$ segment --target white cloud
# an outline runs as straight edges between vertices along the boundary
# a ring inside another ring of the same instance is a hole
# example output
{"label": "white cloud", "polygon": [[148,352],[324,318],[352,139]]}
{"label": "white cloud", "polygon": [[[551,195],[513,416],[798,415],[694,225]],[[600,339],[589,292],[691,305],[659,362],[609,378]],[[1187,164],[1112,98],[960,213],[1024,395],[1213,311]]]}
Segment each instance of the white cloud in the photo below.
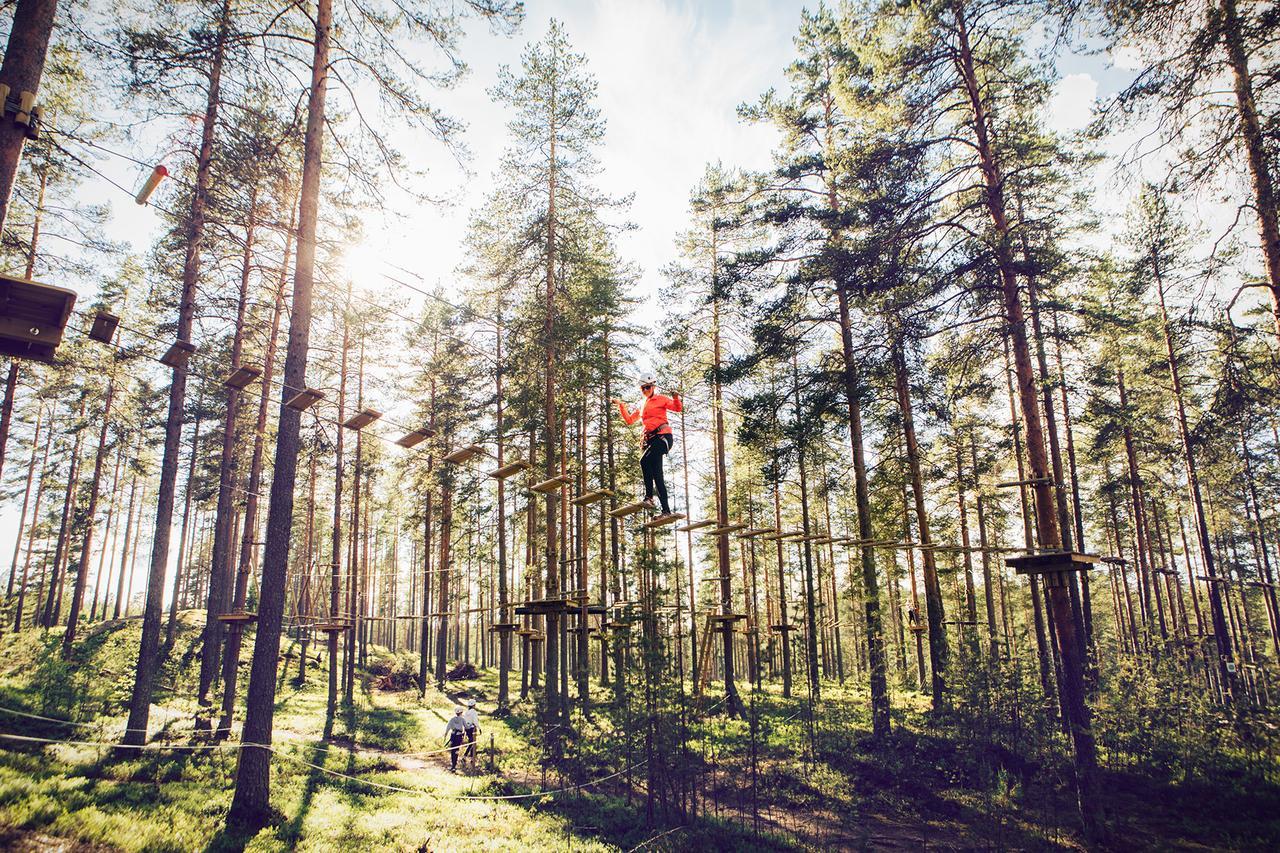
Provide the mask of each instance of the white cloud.
{"label": "white cloud", "polygon": [[1046,106],[1046,120],[1049,127],[1057,132],[1070,133],[1082,129],[1091,120],[1098,93],[1098,81],[1089,73],[1076,73],[1064,76],[1055,84],[1053,93]]}

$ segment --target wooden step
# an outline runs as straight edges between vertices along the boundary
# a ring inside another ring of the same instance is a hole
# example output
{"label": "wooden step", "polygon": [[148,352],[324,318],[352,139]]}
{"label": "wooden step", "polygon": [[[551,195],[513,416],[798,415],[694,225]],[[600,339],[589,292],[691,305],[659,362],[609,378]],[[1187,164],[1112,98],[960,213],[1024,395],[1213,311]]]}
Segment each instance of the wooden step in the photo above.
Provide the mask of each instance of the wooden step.
{"label": "wooden step", "polygon": [[516,460],[489,472],[487,476],[494,479],[503,480],[528,469],[530,465],[527,461],[521,460]]}
{"label": "wooden step", "polygon": [[562,475],[533,484],[530,488],[532,491],[544,494],[549,494],[561,490],[572,482],[573,478],[568,475]]}
{"label": "wooden step", "polygon": [[476,444],[469,444],[456,449],[447,454],[442,457],[443,461],[449,462],[455,464],[461,464],[484,452],[483,446]]}
{"label": "wooden step", "polygon": [[644,511],[649,508],[642,502],[634,502],[620,506],[614,510],[610,511],[609,515],[614,518],[620,518]]}
{"label": "wooden step", "polygon": [[718,523],[714,520],[703,520],[689,523],[676,528],[677,532],[689,532],[716,525]]}
{"label": "wooden step", "polygon": [[642,525],[643,529],[656,529],[673,523],[686,517],[683,513],[668,513],[660,515]]}

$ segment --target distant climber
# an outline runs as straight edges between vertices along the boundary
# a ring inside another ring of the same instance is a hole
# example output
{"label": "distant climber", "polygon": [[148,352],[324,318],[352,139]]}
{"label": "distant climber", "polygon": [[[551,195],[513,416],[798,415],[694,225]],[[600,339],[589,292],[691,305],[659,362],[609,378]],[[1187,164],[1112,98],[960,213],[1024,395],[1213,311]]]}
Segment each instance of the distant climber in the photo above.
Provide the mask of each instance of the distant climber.
{"label": "distant climber", "polygon": [[667,412],[680,412],[684,409],[679,392],[673,392],[670,397],[656,393],[655,382],[651,379],[644,379],[639,386],[645,399],[637,410],[631,412],[621,400],[612,400],[618,407],[625,424],[632,425],[642,418],[641,461],[645,492],[643,503],[650,509],[655,509],[654,500],[656,495],[664,516],[671,514],[663,469],[663,458],[672,448],[674,439],[673,432],[667,418]]}
{"label": "distant climber", "polygon": [[451,772],[456,772],[459,752],[465,740],[466,734],[466,723],[464,719],[464,711],[462,707],[456,707],[454,716],[448,720],[444,735],[447,741],[451,760]]}
{"label": "distant climber", "polygon": [[468,699],[466,710],[463,717],[465,727],[466,757],[472,759],[473,765],[477,754],[477,740],[480,730],[475,699]]}

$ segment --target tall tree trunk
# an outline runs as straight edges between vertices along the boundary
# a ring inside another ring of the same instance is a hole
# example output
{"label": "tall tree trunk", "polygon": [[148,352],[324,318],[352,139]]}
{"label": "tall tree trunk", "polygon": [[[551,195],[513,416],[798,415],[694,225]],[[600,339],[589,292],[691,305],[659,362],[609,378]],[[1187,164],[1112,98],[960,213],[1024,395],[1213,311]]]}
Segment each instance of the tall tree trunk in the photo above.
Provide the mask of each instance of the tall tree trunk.
{"label": "tall tree trunk", "polygon": [[855,481],[855,491],[862,574],[873,737],[880,741],[890,732],[890,707],[887,683],[887,671],[875,554],[870,542],[874,539],[862,423],[861,396],[862,391],[853,349],[852,327],[847,287],[840,284],[837,288],[842,356],[842,383],[848,408],[851,449]]}
{"label": "tall tree trunk", "polygon": [[112,526],[119,498],[120,472],[126,450],[125,442],[121,439],[118,443],[106,514],[103,526],[103,537],[94,584],[94,593],[89,612],[89,621],[95,621],[98,617],[98,603],[101,595],[105,611],[105,596],[109,589],[111,565],[108,560],[113,553],[117,536],[118,525]]}
{"label": "tall tree trunk", "polygon": [[[5,85],[13,98],[20,99],[26,93],[38,95],[57,6],[56,0],[18,0],[15,6],[3,62],[0,66],[0,83]],[[27,127],[15,121],[0,122],[0,234],[4,232],[10,199],[16,180],[18,166],[26,139]]]}
{"label": "tall tree trunk", "polygon": [[[811,544],[813,533],[811,528],[808,495],[806,452],[807,436],[800,425],[804,419],[799,392],[798,360],[793,351],[792,362],[792,388],[797,426],[801,430],[797,437],[796,446],[801,504],[801,522],[804,535],[802,542],[806,629],[805,633],[807,676],[812,701],[820,700],[821,686],[819,677],[817,624],[813,559]],[[726,636],[732,637],[726,629]]]}
{"label": "tall tree trunk", "polygon": [[69,557],[71,529],[79,483],[80,460],[83,437],[85,402],[82,397],[79,407],[75,429],[75,437],[71,452],[69,469],[49,585],[40,620],[40,624],[47,628],[53,626],[59,618],[63,593],[63,562]]}
{"label": "tall tree trunk", "polygon": [[276,680],[292,524],[301,413],[285,405],[296,389],[305,388],[310,329],[325,115],[325,97],[329,68],[329,43],[332,20],[332,0],[317,0],[313,65],[309,96],[299,217],[298,248],[288,344],[285,361],[263,565],[256,638],[247,697],[247,706],[241,741],[265,746],[247,746],[240,753],[234,798],[228,816],[228,824],[261,827],[270,819],[269,773]]}
{"label": "tall tree trunk", "polygon": [[[123,740],[126,746],[139,746],[146,742],[154,679],[157,669],[165,574],[167,569],[186,390],[187,369],[175,367],[172,373],[164,445],[157,496],[153,543],[147,582],[146,599],[136,675],[129,703],[129,716]],[[231,0],[222,1],[209,72],[208,93],[195,175],[195,186],[188,218],[182,283],[176,332],[177,341],[190,341],[195,313],[206,212],[211,183],[214,136],[220,102],[220,87],[231,13]]]}
{"label": "tall tree trunk", "polygon": [[[22,534],[26,523],[28,504],[31,493],[37,457],[40,449],[40,432],[45,409],[43,405],[38,405],[36,419],[32,438],[22,503],[15,535],[14,551],[9,574],[5,598],[6,602],[13,597],[19,557],[21,553]],[[37,520],[33,518],[33,527]]]}
{"label": "tall tree trunk", "polygon": [[439,623],[436,639],[435,679],[437,688],[443,689],[446,673],[449,629],[450,599],[450,571],[452,567],[451,552],[454,488],[452,471],[446,470],[442,471],[441,482],[441,513],[438,570],[439,578],[437,608]]}
{"label": "tall tree trunk", "polygon": [[[184,491],[184,498],[182,518],[180,526],[179,545],[168,621],[166,627],[165,645],[167,650],[171,648],[175,638],[179,611],[183,576],[187,566],[191,543],[194,539],[194,531],[189,532],[196,465],[199,454],[203,410],[204,384],[202,383],[197,396],[196,415],[193,427]],[[200,728],[204,724],[205,718],[197,716],[196,727]]]}
{"label": "tall tree trunk", "polygon": [[85,519],[85,530],[81,545],[78,566],[69,611],[67,625],[62,644],[62,657],[69,658],[75,640],[86,587],[92,550],[101,479],[107,453],[108,430],[115,391],[115,380],[113,375],[108,378],[98,442]]}
{"label": "tall tree trunk", "polygon": [[1271,296],[1276,339],[1280,345],[1280,223],[1272,167],[1274,162],[1268,154],[1265,134],[1255,101],[1254,85],[1244,44],[1243,25],[1239,15],[1236,0],[1222,0],[1223,33],[1228,63],[1231,69],[1243,144],[1247,155],[1254,194],[1254,211],[1258,214],[1260,238]]}
{"label": "tall tree trunk", "polygon": [[[544,465],[544,479],[556,477],[558,414],[556,391],[556,302],[555,298],[557,249],[557,146],[559,130],[556,123],[557,95],[556,81],[553,76],[549,100],[548,114],[551,118],[548,134],[548,207],[545,228],[545,312],[543,329],[544,347],[544,419],[543,423]],[[559,689],[560,625],[559,613],[550,613],[545,618],[546,678],[543,707],[544,725],[555,725],[561,714]],[[560,593],[559,568],[559,535],[557,527],[561,494],[552,490],[545,495],[546,544],[544,550],[546,588],[544,593],[549,599]],[[558,755],[559,736],[553,732],[551,738],[553,755]],[[558,62],[558,57],[552,57],[553,65]]]}
{"label": "tall tree trunk", "polygon": [[[224,425],[219,463],[219,481],[215,514],[213,547],[199,683],[198,702],[203,708],[211,705],[210,691],[219,668],[224,637],[228,634],[227,626],[216,617],[229,610],[231,595],[230,588],[234,555],[232,536],[233,503],[239,464],[237,425],[243,389],[226,386]],[[230,371],[239,369],[243,351],[244,325],[249,295],[249,283],[253,259],[257,192],[256,187],[250,193],[248,218],[242,250],[239,291],[232,338]]]}
{"label": "tall tree trunk", "polygon": [[[242,524],[243,529],[231,594],[231,610],[238,612],[246,607],[248,586],[256,550],[259,505],[267,422],[278,347],[278,337],[284,308],[290,257],[294,232],[294,215],[292,211],[272,308],[272,316],[263,362],[252,452]],[[238,674],[244,627],[228,633],[222,659],[222,699],[218,737],[229,736],[236,702]],[[338,428],[336,439],[340,453],[344,429]],[[248,246],[252,247],[252,222],[245,238]],[[247,294],[247,275],[242,280],[242,300]],[[330,680],[337,676],[330,656]],[[247,274],[250,251],[247,247],[244,270]],[[338,424],[345,420],[340,400]],[[335,513],[340,510],[340,494],[335,500]],[[336,634],[330,632],[329,639],[336,644]],[[335,548],[334,561],[338,561],[338,552]]]}
{"label": "tall tree trunk", "polygon": [[[126,523],[120,555],[120,565],[112,618],[121,619],[123,604],[127,616],[127,606],[125,602],[126,579],[132,570],[131,555],[131,547],[137,536],[135,525],[140,526],[139,517],[141,513],[141,507],[135,516],[135,500],[138,495],[138,484],[139,476],[135,473],[131,482],[129,503],[127,508]],[[140,437],[137,452],[141,452],[142,442]]]}
{"label": "tall tree trunk", "polygon": [[[713,413],[716,489],[717,527],[723,527],[728,525],[728,472],[726,456],[721,378],[722,358],[719,294],[714,292],[718,285],[718,251],[713,237],[711,258],[713,345]],[[725,710],[731,716],[740,716],[744,709],[735,684],[732,621],[723,621],[721,625],[723,645],[723,668],[725,691]],[[716,542],[721,614],[727,616],[733,611],[731,581],[729,543],[726,535],[717,535]]]}
{"label": "tall tree trunk", "polygon": [[[498,619],[505,626],[496,634],[499,643],[498,658],[499,679],[497,703],[497,713],[506,714],[509,706],[509,676],[511,664],[511,631],[507,628],[511,620],[508,584],[508,548],[506,524],[506,500],[505,479],[497,479],[497,575]],[[503,373],[504,369],[502,312],[499,308],[496,320],[496,361],[495,378],[496,418],[495,423],[497,462],[499,469],[505,465],[505,438]],[[603,603],[603,585],[600,595]],[[586,623],[584,619],[584,637]]]}
{"label": "tall tree trunk", "polygon": [[1237,683],[1234,664],[1215,556],[1204,506],[1188,421],[1179,364],[1173,343],[1165,297],[1165,286],[1158,256],[1153,251],[1152,262],[1159,303],[1166,354],[1184,460],[1185,469],[1199,543],[1208,582],[1208,593],[1215,640],[1219,657],[1218,668],[1221,681],[1226,686],[1228,702],[1236,698]]}
{"label": "tall tree trunk", "polygon": [[10,431],[11,419],[19,373],[19,365],[17,357],[11,358],[6,378],[2,408],[0,408],[0,475],[2,475],[6,455],[7,443]]}
{"label": "tall tree trunk", "polygon": [[925,592],[926,617],[929,637],[932,705],[935,711],[941,711],[946,705],[946,680],[949,663],[949,649],[945,631],[943,602],[924,497],[924,485],[921,470],[920,453],[915,430],[910,388],[903,342],[899,338],[893,348],[893,358],[897,398],[903,421],[902,426],[914,500],[918,540],[921,546]]}
{"label": "tall tree trunk", "polygon": [[[1058,523],[1050,468],[1036,393],[1035,373],[1031,363],[1026,326],[1010,248],[1011,234],[1004,201],[1005,178],[989,136],[990,119],[980,90],[963,3],[953,0],[951,6],[956,25],[957,47],[955,62],[972,110],[976,149],[984,184],[984,198],[994,230],[994,253],[1002,287],[1005,318],[1014,356],[1032,478],[1036,483],[1034,490],[1039,547],[1058,550],[1064,544]],[[1053,627],[1064,662],[1064,682],[1059,688],[1068,715],[1076,762],[1076,795],[1086,835],[1093,836],[1098,832],[1098,806],[1095,796],[1096,752],[1089,709],[1084,698],[1083,661],[1079,659],[1076,617],[1071,601],[1069,577],[1045,576],[1048,595],[1053,612]]]}

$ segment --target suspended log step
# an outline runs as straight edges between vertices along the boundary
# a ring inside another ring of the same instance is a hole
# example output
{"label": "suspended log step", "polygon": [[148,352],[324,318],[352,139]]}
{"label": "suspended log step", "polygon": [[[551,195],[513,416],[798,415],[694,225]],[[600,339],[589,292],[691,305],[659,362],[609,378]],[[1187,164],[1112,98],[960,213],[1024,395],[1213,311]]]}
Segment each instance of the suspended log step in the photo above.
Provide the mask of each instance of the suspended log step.
{"label": "suspended log step", "polygon": [[484,452],[484,448],[480,445],[476,444],[469,444],[456,449],[447,454],[442,457],[443,461],[455,464],[461,464]]}
{"label": "suspended log step", "polygon": [[716,520],[702,520],[683,525],[676,528],[677,532],[690,532],[717,525]]}
{"label": "suspended log step", "polygon": [[573,478],[568,475],[561,475],[534,484],[530,486],[530,490],[542,494],[550,494],[559,491],[573,482]]}
{"label": "suspended log step", "polygon": [[643,529],[656,529],[673,523],[687,517],[681,513],[668,513],[660,515],[642,525]]}
{"label": "suspended log step", "polygon": [[238,390],[242,390],[257,379],[262,373],[261,368],[251,365],[242,365],[233,370],[224,381],[224,386],[231,389]]}
{"label": "suspended log step", "polygon": [[505,480],[514,475],[522,472],[528,469],[530,465],[527,461],[521,460],[516,460],[503,465],[492,471],[488,472],[487,476],[494,479]]}
{"label": "suspended log step", "polygon": [[777,528],[771,527],[762,527],[758,528],[750,528],[740,533],[738,538],[743,539],[750,539],[759,537],[768,534],[772,534],[777,532]]}
{"label": "suspended log step", "polygon": [[620,506],[609,513],[610,517],[615,518],[622,518],[649,509],[643,502],[634,502]]}
{"label": "suspended log step", "polygon": [[488,631],[496,633],[517,632],[520,627],[520,623],[495,623],[487,627]]}
{"label": "suspended log step", "polygon": [[599,489],[586,492],[581,494],[570,502],[572,506],[586,506],[600,501],[612,496],[613,494],[610,490],[604,489]]}
{"label": "suspended log step", "polygon": [[310,388],[305,388],[288,399],[285,403],[286,407],[298,411],[304,411],[311,407],[324,398],[324,393],[318,389]]}
{"label": "suspended log step", "polygon": [[414,447],[422,442],[435,435],[435,431],[428,427],[422,427],[408,433],[396,441],[396,444],[406,449]]}
{"label": "suspended log step", "polygon": [[746,529],[748,525],[744,523],[731,523],[726,525],[705,530],[704,532],[713,535],[727,535],[731,533]]}

